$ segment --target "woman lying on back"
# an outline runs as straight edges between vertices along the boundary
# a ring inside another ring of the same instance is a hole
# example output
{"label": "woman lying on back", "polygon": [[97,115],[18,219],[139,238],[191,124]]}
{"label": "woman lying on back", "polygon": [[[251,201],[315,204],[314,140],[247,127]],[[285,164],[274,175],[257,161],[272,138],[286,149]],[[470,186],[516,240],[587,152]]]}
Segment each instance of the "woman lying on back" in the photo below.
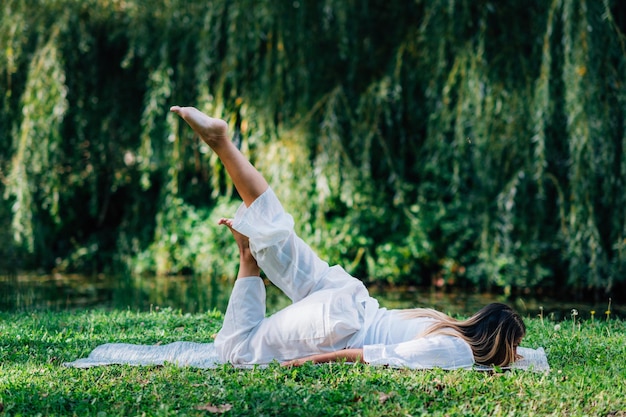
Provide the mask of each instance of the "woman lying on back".
{"label": "woman lying on back", "polygon": [[[243,201],[233,219],[221,219],[220,223],[231,229],[240,251],[240,266],[222,327],[214,342],[222,360],[237,364],[263,364],[277,360],[288,365],[298,365],[308,361],[318,363],[344,360],[414,368],[471,368],[474,364],[505,366],[516,360],[516,350],[526,331],[522,318],[508,306],[500,303],[489,304],[467,320],[459,321],[439,312],[427,309],[390,310],[379,307],[377,300],[371,297],[361,281],[351,276],[341,266],[330,266],[294,233],[294,219],[287,214],[264,178],[229,140],[226,122],[208,116],[193,107],[173,106],[171,110],[183,118],[203,141],[207,143],[222,161]],[[260,276],[261,271],[292,300],[293,304],[266,318],[264,283]]]}

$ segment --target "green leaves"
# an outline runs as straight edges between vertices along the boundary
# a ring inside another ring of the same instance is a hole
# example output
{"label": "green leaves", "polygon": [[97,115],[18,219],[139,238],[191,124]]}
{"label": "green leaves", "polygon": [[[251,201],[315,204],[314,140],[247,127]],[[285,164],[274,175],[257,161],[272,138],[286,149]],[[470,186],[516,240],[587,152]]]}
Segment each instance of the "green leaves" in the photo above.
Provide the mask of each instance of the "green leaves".
{"label": "green leaves", "polygon": [[448,273],[449,265],[460,265],[468,271],[455,280],[484,287],[544,287],[606,290],[625,281],[626,195],[621,191],[626,170],[624,49],[619,17],[623,10],[621,2],[577,0],[534,1],[523,5],[516,1],[377,1],[366,4],[331,0],[320,2],[138,0],[116,1],[8,1],[3,2],[0,26],[0,175],[7,238],[0,253],[18,257],[26,268],[100,270],[138,262],[153,271],[191,271],[208,263],[196,263],[201,244],[180,249],[159,239],[187,235],[235,192],[220,163],[168,110],[170,104],[193,105],[228,120],[235,141],[267,177],[296,219],[301,235],[331,261],[341,263],[365,279],[420,283]]}
{"label": "green leaves", "polygon": [[39,207],[50,215],[54,221],[58,221],[59,208],[61,149],[61,126],[68,108],[67,89],[65,82],[65,72],[61,54],[58,46],[60,26],[53,26],[48,33],[42,33],[38,44],[38,48],[31,60],[28,71],[27,81],[21,102],[21,123],[16,136],[16,151],[12,159],[11,168],[5,193],[5,198],[13,197],[13,229],[15,242],[23,244],[32,252],[34,248],[35,233],[33,223],[33,217],[38,215]]}

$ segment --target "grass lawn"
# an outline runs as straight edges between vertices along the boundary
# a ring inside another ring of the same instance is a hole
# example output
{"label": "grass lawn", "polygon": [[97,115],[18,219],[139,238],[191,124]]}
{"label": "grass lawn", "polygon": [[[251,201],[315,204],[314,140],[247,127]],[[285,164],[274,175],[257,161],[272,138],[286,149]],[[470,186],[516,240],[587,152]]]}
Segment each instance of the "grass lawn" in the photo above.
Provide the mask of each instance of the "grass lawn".
{"label": "grass lawn", "polygon": [[552,369],[548,374],[520,371],[489,373],[474,371],[410,370],[347,364],[308,365],[291,369],[273,365],[264,369],[241,370],[225,365],[217,369],[180,368],[172,365],[144,367],[114,366],[80,369],[65,368],[61,363],[87,356],[96,345],[109,342],[121,342],[147,344],[167,343],[179,340],[210,342],[221,325],[222,315],[216,312],[192,315],[166,309],[140,313],[127,311],[95,311],[0,313],[0,416],[175,416],[237,415],[260,416],[310,416],[343,415],[348,416],[491,415],[626,416],[626,324],[618,319],[573,317],[559,323],[537,317],[527,319],[528,333],[523,345],[534,348],[544,346]]}

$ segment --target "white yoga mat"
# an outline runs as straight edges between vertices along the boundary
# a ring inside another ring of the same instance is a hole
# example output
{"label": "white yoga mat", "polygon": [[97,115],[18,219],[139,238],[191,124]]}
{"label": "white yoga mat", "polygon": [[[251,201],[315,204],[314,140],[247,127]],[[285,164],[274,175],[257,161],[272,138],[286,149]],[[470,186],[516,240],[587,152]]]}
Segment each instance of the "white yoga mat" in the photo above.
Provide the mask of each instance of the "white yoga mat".
{"label": "white yoga mat", "polygon": [[[66,367],[85,368],[117,364],[122,364],[139,366],[156,365],[162,365],[166,363],[201,368],[212,368],[222,365],[213,343],[197,343],[180,341],[164,345],[140,345],[120,343],[111,343],[98,346],[90,353],[88,357],[65,363]],[[545,352],[543,348],[534,349],[519,347],[518,354],[522,355],[523,359],[504,369],[521,369],[547,373],[550,369]],[[493,368],[481,366],[476,366],[476,370],[492,370]]]}

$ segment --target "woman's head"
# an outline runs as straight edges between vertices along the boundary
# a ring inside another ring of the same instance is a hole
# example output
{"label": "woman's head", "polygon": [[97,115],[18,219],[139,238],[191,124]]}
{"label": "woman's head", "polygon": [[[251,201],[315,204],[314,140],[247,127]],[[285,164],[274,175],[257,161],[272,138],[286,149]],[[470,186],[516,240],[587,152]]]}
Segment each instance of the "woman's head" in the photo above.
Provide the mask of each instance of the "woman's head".
{"label": "woman's head", "polygon": [[526,332],[526,328],[519,314],[507,305],[499,303],[493,303],[484,307],[467,320],[458,323],[459,330],[470,345],[474,354],[476,363],[485,365],[506,366],[513,362],[516,358],[516,349]]}
{"label": "woman's head", "polygon": [[500,303],[493,303],[484,307],[467,320],[459,321],[435,310],[418,308],[406,311],[407,317],[417,318],[424,317],[434,319],[434,324],[417,337],[422,337],[439,334],[460,337],[471,346],[476,364],[485,365],[506,366],[516,360],[516,349],[527,331],[520,315],[507,305]]}

